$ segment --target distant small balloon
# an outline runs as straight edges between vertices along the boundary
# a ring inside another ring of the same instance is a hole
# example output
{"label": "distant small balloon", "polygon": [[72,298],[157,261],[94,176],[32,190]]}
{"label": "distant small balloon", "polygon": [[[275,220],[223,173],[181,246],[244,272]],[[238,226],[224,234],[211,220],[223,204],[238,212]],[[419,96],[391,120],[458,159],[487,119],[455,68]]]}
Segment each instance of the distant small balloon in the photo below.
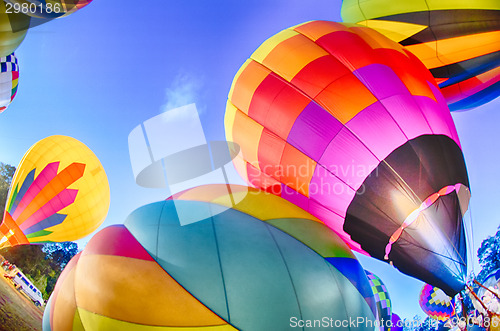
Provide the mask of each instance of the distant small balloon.
{"label": "distant small balloon", "polygon": [[31,17],[46,19],[51,19],[59,17],[67,16],[88,5],[93,0],[46,0],[42,1],[36,0],[5,0],[11,7],[13,11],[17,8],[22,12]]}

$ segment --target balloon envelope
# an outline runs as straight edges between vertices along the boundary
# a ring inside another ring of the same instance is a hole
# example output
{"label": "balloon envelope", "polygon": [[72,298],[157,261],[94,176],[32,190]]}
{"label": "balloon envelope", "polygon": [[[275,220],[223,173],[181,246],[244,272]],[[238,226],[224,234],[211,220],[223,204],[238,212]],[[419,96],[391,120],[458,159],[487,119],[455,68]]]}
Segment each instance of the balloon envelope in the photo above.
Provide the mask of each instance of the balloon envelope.
{"label": "balloon envelope", "polygon": [[0,57],[5,57],[13,53],[25,38],[30,24],[30,17],[21,13],[11,13],[7,14],[6,9],[6,5],[4,1],[0,1],[0,41],[1,39],[0,48]]}
{"label": "balloon envelope", "polygon": [[251,185],[280,196],[314,215],[339,234],[350,247],[364,254],[383,260],[387,258],[401,271],[454,293],[463,288],[466,266],[465,238],[462,217],[467,209],[469,194],[467,173],[458,137],[448,108],[431,74],[413,54],[375,31],[362,26],[314,20],[283,31],[263,43],[237,73],[230,91],[225,116],[226,138],[240,145],[243,157],[233,160],[241,176]]}
{"label": "balloon envelope", "polygon": [[[173,199],[174,205],[176,200],[188,200],[208,202],[222,207],[221,212],[229,208],[242,212],[277,228],[303,243],[323,257],[346,277],[350,280],[371,308],[376,317],[376,307],[374,295],[371,287],[361,265],[349,248],[337,234],[330,229],[320,220],[288,201],[277,196],[258,189],[240,185],[212,184],[199,186],[177,193],[168,199]],[[182,216],[177,208],[178,216]]]}
{"label": "balloon envelope", "polygon": [[402,331],[404,326],[404,323],[398,315],[394,313],[392,313],[391,321],[392,323],[391,331]]}
{"label": "balloon envelope", "polygon": [[418,57],[430,69],[441,89],[451,110],[464,110],[474,108],[492,100],[500,95],[500,2],[487,0],[441,1],[407,0],[394,2],[390,0],[372,0],[360,2],[356,0],[344,0],[342,4],[342,17],[345,22],[359,23],[375,29],[393,40],[398,42]]}
{"label": "balloon envelope", "polygon": [[0,113],[6,110],[14,98],[17,92],[19,75],[19,68],[17,59],[14,54],[12,54],[5,57],[0,57]]}
{"label": "balloon envelope", "polygon": [[[221,206],[205,202],[169,200],[146,205],[133,212],[122,225],[110,226],[97,233],[89,242],[81,254],[75,269],[74,293],[79,317],[84,330],[126,330],[135,327],[144,330],[155,330],[161,327],[180,328],[199,328],[208,326],[222,330],[278,330],[290,328],[294,316],[301,320],[329,317],[342,320],[361,316],[373,321],[372,311],[363,297],[348,279],[321,256],[294,238],[272,226],[251,216],[230,208],[220,213],[213,213]],[[181,225],[175,209],[183,205],[199,217],[199,222]],[[72,317],[74,312],[67,310]]]}
{"label": "balloon envelope", "polygon": [[108,211],[110,200],[109,186],[106,174],[99,160],[91,150],[81,142],[73,138],[65,136],[51,136],[41,140],[32,146],[23,157],[13,177],[6,204],[6,208],[0,230],[1,234],[0,245],[4,247],[22,244],[70,241],[79,239],[93,232],[104,220]]}
{"label": "balloon envelope", "polygon": [[390,330],[390,321],[392,321],[392,305],[388,291],[385,285],[379,277],[369,271],[365,270],[369,283],[374,294],[377,310],[377,315],[381,324],[380,330]]}
{"label": "balloon envelope", "polygon": [[43,330],[47,331],[68,330],[81,330],[82,326],[77,307],[74,288],[75,288],[75,280],[76,266],[81,255],[81,253],[77,253],[68,263],[59,277],[52,293],[46,305],[44,312],[42,324]]}
{"label": "balloon envelope", "polygon": [[445,322],[455,313],[454,308],[454,303],[452,298],[448,296],[441,290],[426,283],[420,291],[419,304],[422,310],[430,317],[437,320]]}

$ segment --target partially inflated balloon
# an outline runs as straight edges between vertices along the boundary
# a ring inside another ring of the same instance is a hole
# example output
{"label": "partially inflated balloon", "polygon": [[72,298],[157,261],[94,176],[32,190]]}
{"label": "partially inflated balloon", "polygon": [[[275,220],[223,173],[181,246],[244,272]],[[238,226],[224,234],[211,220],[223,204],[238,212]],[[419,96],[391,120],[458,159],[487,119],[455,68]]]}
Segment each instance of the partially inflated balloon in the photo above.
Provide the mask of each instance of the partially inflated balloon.
{"label": "partially inflated balloon", "polygon": [[225,115],[226,137],[241,146],[242,156],[234,161],[239,172],[250,184],[285,198],[314,215],[335,231],[354,249],[382,260],[389,259],[403,272],[421,279],[454,293],[462,289],[466,266],[465,238],[462,218],[468,206],[468,178],[458,137],[448,108],[431,74],[413,54],[372,29],[355,25],[320,21],[314,21],[285,30],[263,43],[237,73],[230,92]]}
{"label": "partially inflated balloon", "polygon": [[375,29],[403,45],[412,52],[430,69],[449,105],[451,110],[461,110],[473,108],[492,100],[500,95],[500,2],[492,0],[464,0],[458,1],[444,0],[403,0],[399,1],[383,0],[370,0],[366,1],[344,0],[342,4],[342,17],[345,22],[359,23]]}
{"label": "partially inflated balloon", "polygon": [[420,293],[419,300],[419,304],[422,310],[430,317],[437,320],[445,322],[449,319],[454,315],[454,306],[453,299],[445,294],[443,291],[436,287],[434,287],[428,284],[425,284],[422,289]]}
{"label": "partially inflated balloon", "polygon": [[[304,321],[325,318],[342,321],[355,320],[359,317],[370,321],[358,327],[367,331],[374,318],[369,306],[352,282],[317,253],[284,232],[251,216],[230,208],[219,213],[220,205],[195,201],[174,201],[169,200],[146,205],[133,212],[122,225],[110,226],[97,233],[89,242],[83,251],[76,266],[74,286],[78,315],[84,330],[116,330],[199,329],[204,328],[218,330],[284,330]],[[189,224],[180,225],[176,208],[184,204],[199,221]],[[65,320],[75,315],[72,309],[64,309],[68,315]],[[56,318],[57,305],[51,314]]]}
{"label": "partially inflated balloon", "polygon": [[51,136],[41,140],[32,146],[23,157],[14,175],[7,199],[3,221],[0,227],[1,238],[0,247],[4,247],[22,244],[70,241],[79,239],[93,232],[104,220],[108,211],[110,200],[109,186],[106,174],[100,162],[93,152],[84,144],[73,138],[65,136]]}
{"label": "partially inflated balloon", "polygon": [[375,298],[378,315],[381,325],[380,330],[389,330],[392,322],[392,305],[388,291],[385,285],[379,277],[369,271],[365,271],[367,276],[372,290]]}
{"label": "partially inflated balloon", "polygon": [[14,13],[16,12],[8,13],[6,11],[6,5],[4,1],[0,1],[0,57],[5,57],[14,52],[24,39],[30,25],[30,17],[21,13]]}
{"label": "partially inflated balloon", "polygon": [[5,111],[14,98],[17,92],[19,73],[19,69],[17,59],[14,54],[12,54],[5,57],[0,58],[0,113]]}

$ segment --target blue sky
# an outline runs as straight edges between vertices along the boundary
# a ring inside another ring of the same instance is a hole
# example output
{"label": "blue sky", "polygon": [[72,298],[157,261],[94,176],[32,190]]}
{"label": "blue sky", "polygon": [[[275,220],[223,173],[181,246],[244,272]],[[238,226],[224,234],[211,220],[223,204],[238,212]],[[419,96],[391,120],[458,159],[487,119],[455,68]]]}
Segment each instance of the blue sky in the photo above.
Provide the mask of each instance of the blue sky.
{"label": "blue sky", "polygon": [[[340,1],[324,0],[228,1],[175,1],[151,0],[147,4],[96,0],[86,8],[68,17],[53,21],[30,30],[25,40],[16,52],[20,66],[20,78],[18,95],[9,109],[0,115],[0,161],[16,166],[26,150],[37,141],[53,134],[69,135],[82,141],[94,151],[101,161],[108,175],[111,189],[111,204],[109,214],[103,226],[123,222],[127,215],[137,207],[167,197],[166,190],[141,188],[135,184],[129,158],[127,140],[132,129],[144,121],[173,107],[195,102],[201,114],[201,120],[208,140],[224,140],[223,120],[227,96],[233,77],[241,65],[262,42],[283,29],[306,21],[318,19],[340,21]],[[497,208],[498,169],[500,144],[498,128],[500,99],[472,111],[454,114],[469,172],[472,193],[473,253],[487,235],[494,234],[498,225]],[[388,287],[396,313],[404,318],[423,314],[418,305],[418,295],[422,283],[383,263],[363,257],[361,261],[365,268],[379,275]],[[79,242],[84,244],[89,237]]]}

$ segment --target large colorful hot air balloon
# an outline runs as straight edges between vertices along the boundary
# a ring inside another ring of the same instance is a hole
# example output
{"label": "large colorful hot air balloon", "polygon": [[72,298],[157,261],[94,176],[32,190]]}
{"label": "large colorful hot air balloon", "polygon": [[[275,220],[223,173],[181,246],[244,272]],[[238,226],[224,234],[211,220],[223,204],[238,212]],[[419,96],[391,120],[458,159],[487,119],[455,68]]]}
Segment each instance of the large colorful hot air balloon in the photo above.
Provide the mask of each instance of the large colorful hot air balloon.
{"label": "large colorful hot air balloon", "polygon": [[454,307],[453,299],[445,294],[443,291],[436,287],[434,287],[426,283],[421,290],[419,298],[419,304],[422,310],[430,317],[437,320],[445,322],[453,316],[455,312]]}
{"label": "large colorful hot air balloon", "polygon": [[388,291],[385,285],[379,277],[369,271],[365,270],[367,277],[375,298],[378,316],[380,323],[380,330],[389,330],[392,322],[392,305]]}
{"label": "large colorful hot air balloon", "polygon": [[30,26],[30,17],[21,13],[6,13],[6,5],[4,1],[0,1],[0,57],[5,57],[13,53],[21,43],[23,41]]}
{"label": "large colorful hot air balloon", "polygon": [[14,98],[17,92],[19,75],[19,70],[17,58],[12,54],[5,57],[0,58],[0,113],[5,111]]}
{"label": "large colorful hot air balloon", "polygon": [[14,175],[7,198],[6,207],[2,223],[0,227],[0,248],[22,244],[70,241],[79,239],[93,232],[104,220],[108,211],[110,200],[109,186],[106,174],[99,160],[89,148],[78,140],[70,137],[57,135],[48,137],[39,141],[28,150],[21,161]]}
{"label": "large colorful hot air balloon", "polygon": [[[307,320],[320,320],[326,316],[334,320],[347,321],[361,317],[374,321],[372,311],[360,293],[344,275],[313,250],[282,231],[251,216],[230,208],[218,213],[219,205],[204,202],[168,200],[143,206],[132,213],[122,225],[110,226],[97,233],[89,242],[82,253],[75,268],[74,289],[78,315],[84,330],[155,330],[161,328],[208,328],[222,330],[283,330]],[[183,205],[199,218],[197,222],[181,225],[175,209]],[[51,306],[51,330],[56,331],[57,302]],[[66,321],[75,315],[72,309],[64,309],[68,314]],[[360,325],[359,329],[370,329],[368,324]]]}
{"label": "large colorful hot air balloon", "polygon": [[345,22],[362,24],[377,30],[393,40],[398,42],[418,57],[431,71],[439,85],[452,111],[470,109],[490,101],[500,95],[500,2],[491,0],[469,0],[453,1],[431,0],[405,0],[401,1],[379,0],[358,1],[354,0],[343,0],[342,5],[342,17]]}
{"label": "large colorful hot air balloon", "polygon": [[263,43],[237,73],[230,91],[225,116],[226,139],[241,145],[242,157],[234,160],[236,168],[250,184],[285,198],[314,215],[340,235],[352,249],[382,260],[388,259],[401,271],[435,285],[452,294],[462,289],[466,272],[466,248],[462,217],[467,209],[469,196],[467,173],[458,137],[449,111],[432,75],[415,56],[401,46],[373,30],[362,26],[314,20],[283,31]]}

